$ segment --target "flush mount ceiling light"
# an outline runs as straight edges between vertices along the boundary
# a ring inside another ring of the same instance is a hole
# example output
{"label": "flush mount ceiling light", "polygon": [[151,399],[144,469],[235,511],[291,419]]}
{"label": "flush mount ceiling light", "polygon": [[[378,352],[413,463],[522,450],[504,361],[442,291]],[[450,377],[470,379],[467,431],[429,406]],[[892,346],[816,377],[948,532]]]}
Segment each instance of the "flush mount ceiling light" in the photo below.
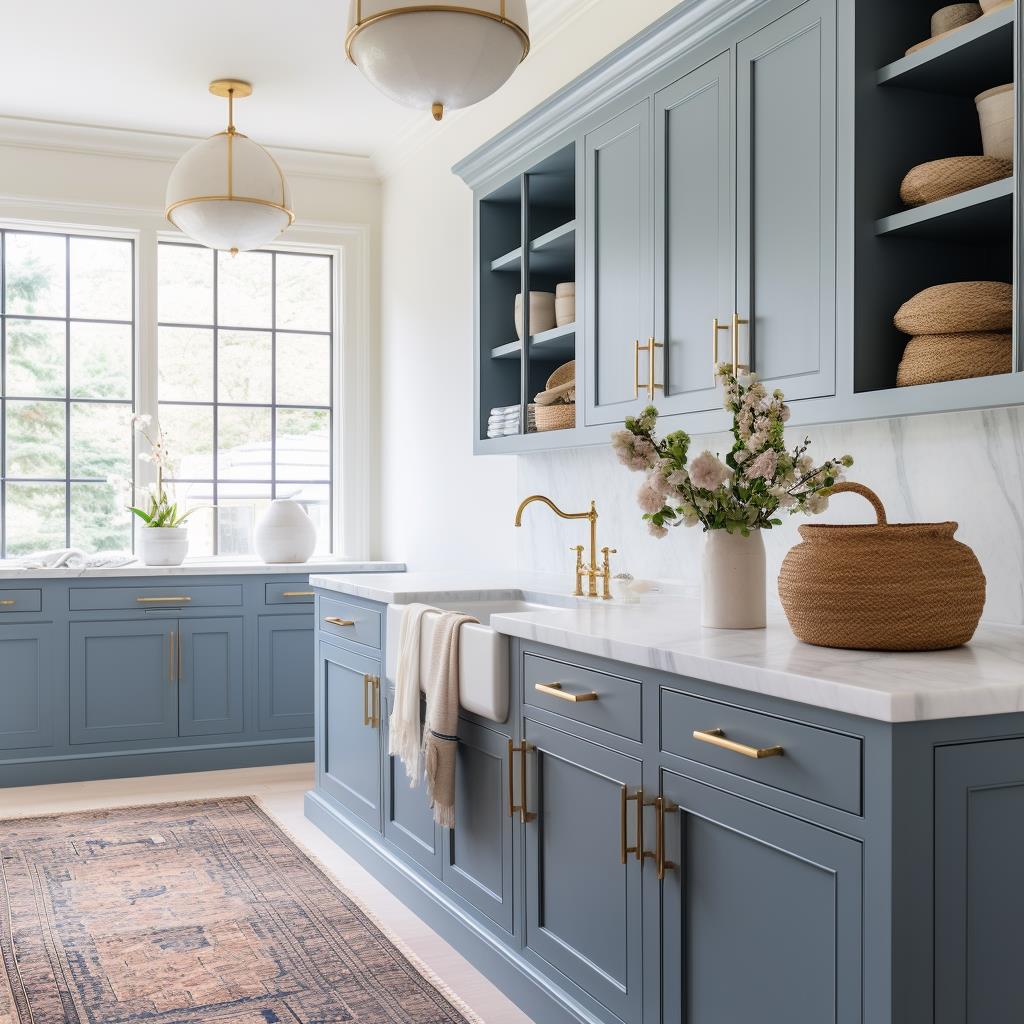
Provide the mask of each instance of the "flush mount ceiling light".
{"label": "flush mount ceiling light", "polygon": [[424,4],[409,0],[351,0],[346,55],[381,92],[402,105],[431,110],[435,120],[441,120],[445,111],[473,105],[499,89],[528,54],[530,45],[526,0],[488,0],[474,4]]}
{"label": "flush mount ceiling light", "polygon": [[209,84],[210,93],[228,99],[228,127],[190,149],[176,164],[168,180],[165,215],[169,221],[191,239],[211,248],[235,253],[260,247],[272,241],[294,221],[287,182],[273,157],[263,148],[236,130],[233,118],[234,100],[252,95],[252,85],[243,81],[222,78]]}

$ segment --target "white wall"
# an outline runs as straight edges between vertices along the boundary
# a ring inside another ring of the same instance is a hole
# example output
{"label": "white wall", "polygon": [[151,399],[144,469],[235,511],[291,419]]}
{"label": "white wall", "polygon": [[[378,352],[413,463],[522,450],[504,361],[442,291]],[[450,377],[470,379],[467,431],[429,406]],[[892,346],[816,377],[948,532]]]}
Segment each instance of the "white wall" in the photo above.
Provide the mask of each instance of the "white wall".
{"label": "white wall", "polygon": [[[531,509],[522,531],[511,528],[512,513],[520,497],[541,491],[568,508],[583,509],[592,497],[599,501],[601,541],[618,548],[617,566],[640,576],[696,579],[702,536],[696,531],[675,531],[663,542],[647,537],[633,498],[639,479],[617,464],[608,449],[590,448],[549,455],[472,457],[472,203],[470,191],[450,172],[453,164],[673,6],[673,0],[633,4],[602,0],[580,7],[580,16],[534,51],[505,89],[441,127],[433,140],[415,151],[385,180],[383,208],[381,432],[384,554],[407,561],[412,569],[513,567],[570,571],[569,545],[582,540],[577,524],[560,522],[540,507]],[[891,520],[959,520],[961,538],[975,548],[989,577],[988,618],[1024,623],[1024,411],[995,411],[812,428],[815,453],[855,455],[856,477],[876,489],[888,506]],[[852,495],[837,498],[827,518],[842,521],[868,521],[863,501]],[[796,519],[768,536],[772,571],[797,538]],[[720,437],[700,439],[715,451],[728,443]]]}

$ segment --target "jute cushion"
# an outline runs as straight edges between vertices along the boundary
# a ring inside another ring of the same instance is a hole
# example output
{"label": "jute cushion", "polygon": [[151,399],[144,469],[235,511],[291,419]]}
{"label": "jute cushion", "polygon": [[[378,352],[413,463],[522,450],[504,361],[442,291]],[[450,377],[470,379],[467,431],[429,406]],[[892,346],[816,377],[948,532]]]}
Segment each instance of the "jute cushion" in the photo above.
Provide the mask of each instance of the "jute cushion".
{"label": "jute cushion", "polygon": [[936,160],[916,166],[908,173],[901,184],[900,197],[905,204],[912,207],[926,204],[1009,177],[1013,172],[1013,161],[983,156],[965,156]]}
{"label": "jute cushion", "polygon": [[1011,284],[992,281],[972,281],[939,285],[924,290],[906,302],[895,315],[894,324],[902,332],[912,336],[942,334],[958,334],[976,332],[1007,331],[1012,329],[1013,291]]}
{"label": "jute cushion", "polygon": [[897,375],[897,383],[900,387],[1008,373],[1012,370],[1012,334],[1008,332],[950,334],[913,337],[907,344]]}

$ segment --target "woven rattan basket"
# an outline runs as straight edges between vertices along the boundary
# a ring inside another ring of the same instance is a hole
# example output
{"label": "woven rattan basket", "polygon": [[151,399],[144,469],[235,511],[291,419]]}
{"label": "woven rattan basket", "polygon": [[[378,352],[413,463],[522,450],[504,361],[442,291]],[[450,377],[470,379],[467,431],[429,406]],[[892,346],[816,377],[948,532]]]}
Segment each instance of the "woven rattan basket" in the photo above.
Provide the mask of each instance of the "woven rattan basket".
{"label": "woven rattan basket", "polygon": [[1009,373],[1012,369],[1012,334],[1008,332],[956,334],[912,337],[907,344],[897,374],[897,385],[901,387]]}
{"label": "woven rattan basket", "polygon": [[1011,284],[995,281],[970,281],[938,285],[923,290],[904,303],[894,317],[894,323],[898,330],[912,336],[1012,330],[1013,289]]}
{"label": "woven rattan basket", "polygon": [[866,497],[876,509],[877,525],[801,525],[802,542],[788,552],[779,575],[779,596],[793,632],[803,642],[825,647],[896,651],[946,650],[968,642],[975,632],[985,602],[985,577],[972,549],[954,539],[956,522],[888,525],[883,505],[873,491],[857,483],[840,483],[833,488],[833,493],[852,492]]}
{"label": "woven rattan basket", "polygon": [[983,156],[960,156],[931,161],[914,167],[903,180],[900,191],[901,200],[907,205],[914,207],[933,202],[1007,178],[1013,173],[1013,161]]}
{"label": "woven rattan basket", "polygon": [[537,405],[536,410],[536,427],[538,431],[546,431],[568,429],[575,428],[575,403],[565,404],[547,405],[549,406]]}

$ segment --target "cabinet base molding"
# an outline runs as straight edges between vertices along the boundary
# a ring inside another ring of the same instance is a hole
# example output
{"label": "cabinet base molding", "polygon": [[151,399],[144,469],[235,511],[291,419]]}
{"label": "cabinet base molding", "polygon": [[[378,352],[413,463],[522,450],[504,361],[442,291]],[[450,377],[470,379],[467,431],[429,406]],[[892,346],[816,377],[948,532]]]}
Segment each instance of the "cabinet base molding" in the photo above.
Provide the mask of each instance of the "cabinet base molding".
{"label": "cabinet base molding", "polygon": [[514,950],[503,944],[498,937],[468,915],[438,886],[408,865],[386,845],[382,838],[348,816],[319,793],[308,791],[305,798],[305,816],[389,889],[395,896],[499,988],[528,1016],[545,1024],[603,1024],[536,970]]}
{"label": "cabinet base molding", "polygon": [[10,761],[0,764],[0,788],[147,776],[312,762],[314,756],[313,739],[288,739],[239,744],[228,744],[142,751],[107,752]]}

